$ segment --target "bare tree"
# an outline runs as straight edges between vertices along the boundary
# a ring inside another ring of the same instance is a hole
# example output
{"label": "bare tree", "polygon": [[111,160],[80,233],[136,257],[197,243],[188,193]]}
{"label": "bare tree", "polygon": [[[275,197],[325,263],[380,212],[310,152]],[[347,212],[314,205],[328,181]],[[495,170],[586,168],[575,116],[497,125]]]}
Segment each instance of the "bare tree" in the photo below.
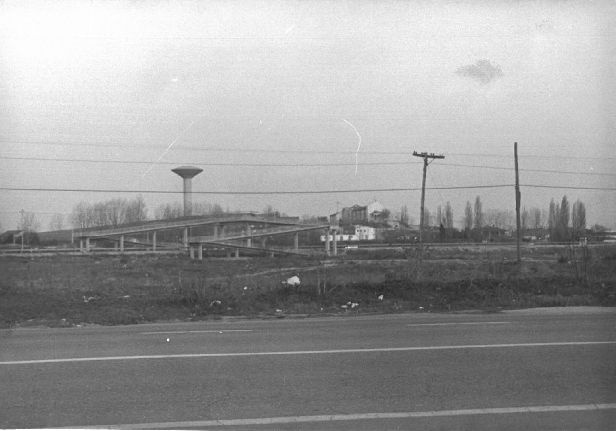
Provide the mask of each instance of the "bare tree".
{"label": "bare tree", "polygon": [[408,209],[406,205],[405,205],[401,207],[400,214],[400,224],[403,226],[408,226],[409,224],[409,218]]}
{"label": "bare tree", "polygon": [[468,235],[468,232],[472,229],[473,225],[473,210],[470,201],[467,201],[465,209],[464,226],[464,227]]}
{"label": "bare tree", "polygon": [[71,216],[71,220],[73,227],[83,229],[91,227],[113,226],[117,226],[122,224],[138,222],[147,220],[147,208],[143,197],[139,195],[135,199],[129,200],[118,198],[92,204],[85,202],[81,202],[74,207]]}
{"label": "bare tree", "polygon": [[444,213],[443,220],[444,227],[450,231],[453,229],[453,210],[449,201],[447,201],[445,207]]}
{"label": "bare tree", "polygon": [[485,213],[486,224],[500,229],[505,229],[509,228],[513,226],[514,215],[511,211],[496,209],[488,209]]}
{"label": "bare tree", "polygon": [[182,205],[179,202],[175,202],[171,204],[162,204],[158,206],[155,210],[155,218],[158,220],[164,220],[177,218],[182,217],[183,213]]}
{"label": "bare tree", "polygon": [[427,207],[424,207],[424,227],[429,226],[431,225],[432,217],[430,211]]}
{"label": "bare tree", "polygon": [[558,218],[557,214],[558,214],[560,210],[558,206],[552,198],[549,205],[548,218],[548,227],[550,235],[550,241],[557,241],[558,234],[557,230],[558,222]]}
{"label": "bare tree", "polygon": [[575,238],[579,237],[584,236],[585,231],[586,227],[586,216],[585,205],[579,199],[573,204],[571,217],[573,234]]}
{"label": "bare tree", "polygon": [[484,221],[481,198],[477,195],[475,200],[474,207],[474,225],[475,229],[480,229],[484,226]]}
{"label": "bare tree", "polygon": [[436,216],[435,225],[440,226],[443,222],[443,217],[441,205],[438,205],[437,208],[436,212]]}
{"label": "bare tree", "polygon": [[569,203],[567,199],[566,195],[564,195],[561,201],[559,218],[558,219],[559,223],[558,226],[561,240],[569,240],[569,226],[570,210]]}
{"label": "bare tree", "polygon": [[20,220],[18,225],[18,229],[23,231],[22,236],[22,244],[30,244],[28,245],[37,244],[39,241],[38,236],[36,232],[40,229],[40,224],[36,217],[35,212],[29,212],[22,210],[20,212],[21,215]]}
{"label": "bare tree", "polygon": [[521,226],[522,232],[523,232],[529,228],[529,225],[530,215],[526,208],[527,207],[524,207],[521,214]]}
{"label": "bare tree", "polygon": [[262,211],[263,215],[267,216],[268,217],[275,217],[280,215],[279,211],[278,211],[271,205],[267,205]]}
{"label": "bare tree", "polygon": [[51,219],[49,225],[49,229],[53,231],[56,230],[62,230],[64,226],[64,218],[63,214],[57,213],[51,217]]}
{"label": "bare tree", "polygon": [[73,228],[78,229],[85,229],[93,226],[93,222],[92,218],[93,216],[92,205],[87,202],[83,201],[74,206],[70,217]]}
{"label": "bare tree", "polygon": [[37,232],[40,228],[40,224],[36,217],[35,212],[28,212],[23,210],[19,213],[21,214],[20,221],[18,227],[19,230],[23,230],[24,232],[29,233]]}
{"label": "bare tree", "polygon": [[530,219],[529,223],[534,229],[538,229],[542,227],[542,213],[540,209],[536,207],[532,207],[530,211]]}
{"label": "bare tree", "polygon": [[127,204],[125,199],[117,198],[99,204],[95,206],[100,213],[96,215],[100,221],[99,226],[117,226],[123,223],[126,217],[126,210]]}
{"label": "bare tree", "polygon": [[220,204],[213,204],[212,208],[211,209],[210,214],[214,216],[221,216],[225,214],[225,212]]}
{"label": "bare tree", "polygon": [[123,223],[132,223],[144,221],[148,219],[147,214],[147,207],[143,198],[140,194],[135,199],[125,202],[124,218]]}

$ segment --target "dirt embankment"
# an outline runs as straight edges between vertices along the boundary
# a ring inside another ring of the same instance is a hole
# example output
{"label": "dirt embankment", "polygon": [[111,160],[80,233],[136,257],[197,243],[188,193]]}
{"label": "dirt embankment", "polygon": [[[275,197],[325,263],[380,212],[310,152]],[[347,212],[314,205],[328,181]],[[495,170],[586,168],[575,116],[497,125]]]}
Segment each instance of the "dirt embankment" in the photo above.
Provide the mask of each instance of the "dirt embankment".
{"label": "dirt embankment", "polygon": [[[489,252],[460,248],[428,250],[421,264],[409,251],[359,252],[324,262],[312,259],[296,258],[214,259],[198,262],[179,256],[59,256],[35,258],[0,258],[0,325],[4,327],[33,324],[45,324],[54,326],[84,324],[126,324],[161,320],[214,318],[224,315],[260,316],[283,316],[291,314],[355,313],[419,311],[452,311],[464,309],[494,310],[531,307],[587,305],[616,306],[616,247],[603,247],[585,250],[543,248],[526,254],[521,267],[514,263],[512,251]],[[296,274],[301,281],[299,288],[286,286],[281,283]]]}

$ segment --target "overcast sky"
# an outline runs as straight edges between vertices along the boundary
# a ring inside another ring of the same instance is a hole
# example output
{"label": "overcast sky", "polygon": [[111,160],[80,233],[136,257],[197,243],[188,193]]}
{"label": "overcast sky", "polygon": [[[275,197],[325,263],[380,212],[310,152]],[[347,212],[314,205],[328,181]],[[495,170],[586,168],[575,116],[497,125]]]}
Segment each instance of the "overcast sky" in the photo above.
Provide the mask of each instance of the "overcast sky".
{"label": "overcast sky", "polygon": [[[455,2],[351,1],[224,1],[107,2],[43,2],[5,1],[0,3],[0,188],[0,223],[3,229],[16,228],[20,210],[35,211],[44,231],[52,213],[69,213],[78,201],[96,202],[116,197],[135,197],[130,193],[112,193],[9,190],[5,188],[141,190],[152,216],[159,204],[181,200],[181,194],[153,194],[144,191],[182,191],[182,182],[169,169],[188,164],[205,169],[193,182],[194,192],[283,192],[421,188],[421,160],[411,155],[414,150],[443,153],[446,159],[435,161],[428,169],[427,187],[513,185],[513,141],[519,142],[522,206],[547,208],[551,198],[581,199],[587,206],[587,222],[616,226],[616,32],[613,25],[616,12],[613,1]],[[193,201],[219,203],[223,208],[260,211],[268,204],[291,215],[326,215],[341,207],[378,200],[395,213],[406,204],[412,217],[419,220],[419,190],[267,195],[194,194]],[[426,205],[431,211],[451,200],[456,222],[462,219],[465,202],[481,195],[484,208],[515,209],[514,187],[427,190]],[[586,187],[594,190],[566,189],[558,187]]]}

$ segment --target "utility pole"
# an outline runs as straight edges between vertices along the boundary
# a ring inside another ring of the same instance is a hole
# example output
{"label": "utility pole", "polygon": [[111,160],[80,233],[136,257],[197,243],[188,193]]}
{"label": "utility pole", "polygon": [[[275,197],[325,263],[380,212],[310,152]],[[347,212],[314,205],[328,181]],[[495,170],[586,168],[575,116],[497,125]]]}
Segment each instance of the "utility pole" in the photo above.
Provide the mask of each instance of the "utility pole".
{"label": "utility pole", "polygon": [[517,239],[517,260],[518,266],[521,262],[520,247],[520,206],[521,196],[519,186],[518,156],[517,151],[517,142],[514,142],[514,148],[515,170],[515,183],[516,205],[516,217]]}
{"label": "utility pole", "polygon": [[[426,178],[427,170],[427,166],[435,159],[445,159],[444,154],[437,155],[433,153],[425,153],[427,152],[418,153],[414,150],[413,156],[422,158],[424,163],[423,164],[423,174],[422,187],[420,213],[420,228],[419,232],[420,254],[420,260],[422,259],[423,249],[423,240],[424,218],[425,187]],[[431,159],[430,162],[427,160]]]}

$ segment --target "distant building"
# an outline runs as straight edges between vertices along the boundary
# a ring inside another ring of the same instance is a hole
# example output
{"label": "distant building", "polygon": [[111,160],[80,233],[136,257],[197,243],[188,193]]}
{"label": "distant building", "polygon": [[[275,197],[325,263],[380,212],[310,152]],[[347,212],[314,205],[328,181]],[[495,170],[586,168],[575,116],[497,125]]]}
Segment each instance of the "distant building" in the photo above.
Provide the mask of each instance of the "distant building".
{"label": "distant building", "polygon": [[[350,234],[337,234],[336,233],[335,238],[337,242],[355,242],[359,240],[359,239],[356,235]],[[326,236],[321,234],[320,239],[321,243],[326,241]],[[334,235],[330,234],[327,236],[329,237],[329,241],[333,241],[334,239]]]}
{"label": "distant building", "polygon": [[359,240],[368,241],[372,241],[376,239],[376,228],[368,226],[356,225],[355,228],[355,234],[358,238]]}
{"label": "distant building", "polygon": [[369,204],[364,206],[358,205],[354,205],[350,207],[345,207],[341,210],[335,213],[330,215],[330,224],[337,225],[354,225],[369,222],[385,222],[387,218],[388,213],[382,204],[375,200]]}
{"label": "distant building", "polygon": [[347,207],[342,209],[341,222],[344,224],[354,224],[359,222],[363,222],[368,220],[368,215],[367,206],[354,205],[351,207]]}
{"label": "distant building", "polygon": [[[343,234],[345,233],[335,234],[336,241],[348,242],[357,241],[372,241],[376,239],[376,235],[377,229],[373,227],[369,226],[355,225],[353,234]],[[325,242],[327,237],[325,235],[321,235],[320,238],[321,242]],[[331,234],[329,234],[329,240],[333,241],[335,237]]]}
{"label": "distant building", "polygon": [[16,244],[18,239],[21,244],[21,238],[23,237],[24,231],[22,230],[8,230],[1,234],[0,235],[0,244],[11,244],[15,245]]}

